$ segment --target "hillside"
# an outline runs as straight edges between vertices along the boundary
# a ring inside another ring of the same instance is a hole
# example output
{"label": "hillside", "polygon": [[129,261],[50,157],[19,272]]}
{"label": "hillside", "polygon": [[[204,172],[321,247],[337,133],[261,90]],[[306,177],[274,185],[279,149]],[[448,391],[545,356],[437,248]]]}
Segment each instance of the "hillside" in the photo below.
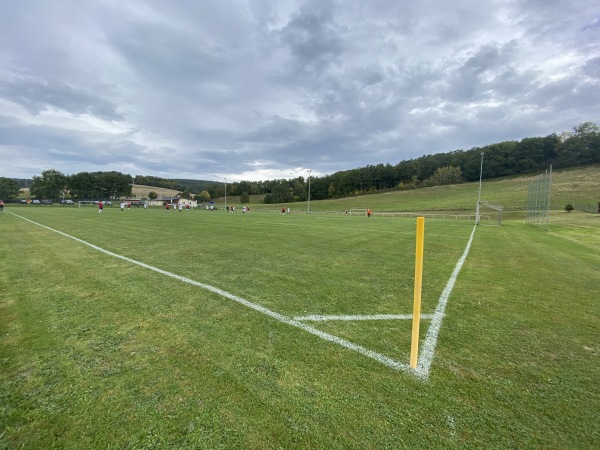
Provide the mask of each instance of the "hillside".
{"label": "hillside", "polygon": [[157,187],[134,184],[132,187],[132,197],[137,199],[148,198],[150,192],[156,192],[159,197],[167,197],[176,196],[180,191],[169,189]]}
{"label": "hillside", "polygon": [[[349,197],[330,200],[311,200],[310,205],[312,211],[341,211],[353,208],[371,208],[378,211],[473,211],[477,202],[479,181],[454,185],[440,186]],[[567,203],[573,203],[578,209],[578,205],[588,205],[588,209],[595,209],[600,201],[600,164],[585,167],[559,170],[552,173],[551,209],[562,210]],[[524,211],[527,207],[529,186],[540,174],[508,177],[483,181],[481,200],[504,205],[506,210]],[[307,210],[307,202],[285,203],[294,210]],[[267,208],[274,208],[278,205],[261,205]],[[238,200],[228,197],[228,204]],[[217,199],[222,202],[223,198]]]}

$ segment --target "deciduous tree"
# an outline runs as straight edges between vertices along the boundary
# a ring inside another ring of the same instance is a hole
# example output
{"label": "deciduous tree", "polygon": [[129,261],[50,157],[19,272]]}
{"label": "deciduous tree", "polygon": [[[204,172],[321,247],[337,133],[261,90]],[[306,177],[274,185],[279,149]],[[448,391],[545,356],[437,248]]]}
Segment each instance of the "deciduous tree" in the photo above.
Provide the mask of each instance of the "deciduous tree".
{"label": "deciduous tree", "polygon": [[448,166],[436,169],[433,175],[426,180],[423,184],[426,186],[447,185],[460,183],[463,181],[462,174],[460,167]]}
{"label": "deciduous tree", "polygon": [[5,200],[11,200],[17,198],[19,194],[20,190],[19,183],[15,180],[8,178],[0,177],[0,199]]}
{"label": "deciduous tree", "polygon": [[54,169],[50,169],[42,172],[42,176],[34,176],[30,188],[31,195],[39,198],[48,199],[56,199],[61,197],[62,193],[66,188],[68,183],[67,178],[60,172]]}
{"label": "deciduous tree", "polygon": [[204,190],[199,194],[199,198],[203,201],[201,202],[206,202],[210,200],[211,198],[211,196],[209,192],[205,190]]}

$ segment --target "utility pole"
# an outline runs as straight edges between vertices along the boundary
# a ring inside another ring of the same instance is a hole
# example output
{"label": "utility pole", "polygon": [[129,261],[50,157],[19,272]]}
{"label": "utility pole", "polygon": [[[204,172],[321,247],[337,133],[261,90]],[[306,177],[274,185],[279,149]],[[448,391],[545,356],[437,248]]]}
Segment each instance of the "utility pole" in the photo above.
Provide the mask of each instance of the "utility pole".
{"label": "utility pole", "polygon": [[308,174],[308,209],[307,211],[309,215],[310,213],[310,187],[311,179],[310,181],[312,169],[309,169],[307,170]]}
{"label": "utility pole", "polygon": [[479,224],[480,220],[480,201],[481,197],[482,179],[482,172],[483,162],[484,152],[481,152],[481,160],[480,171],[479,190],[478,199],[476,209],[476,224]]}

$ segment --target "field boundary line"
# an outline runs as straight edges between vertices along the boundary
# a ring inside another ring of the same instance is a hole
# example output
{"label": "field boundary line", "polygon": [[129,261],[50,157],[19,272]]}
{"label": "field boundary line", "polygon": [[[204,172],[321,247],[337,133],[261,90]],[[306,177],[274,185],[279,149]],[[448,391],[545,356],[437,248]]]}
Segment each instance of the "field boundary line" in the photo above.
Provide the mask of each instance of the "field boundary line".
{"label": "field boundary line", "polygon": [[90,247],[105,254],[139,266],[178,280],[201,288],[236,302],[256,311],[275,319],[281,322],[303,330],[322,339],[336,344],[359,353],[372,359],[393,369],[406,372],[413,372],[409,365],[336,336],[321,331],[311,326],[278,313],[223,290],[173,273],[127,257],[115,253],[63,232],[21,216],[10,211],[9,213],[21,219],[56,233]]}
{"label": "field boundary line", "polygon": [[440,297],[435,311],[429,327],[426,336],[416,368],[416,374],[421,378],[428,379],[432,362],[435,355],[435,349],[439,334],[447,303],[456,281],[459,273],[468,255],[475,233],[477,226],[475,224],[466,247],[461,257],[457,263]]}

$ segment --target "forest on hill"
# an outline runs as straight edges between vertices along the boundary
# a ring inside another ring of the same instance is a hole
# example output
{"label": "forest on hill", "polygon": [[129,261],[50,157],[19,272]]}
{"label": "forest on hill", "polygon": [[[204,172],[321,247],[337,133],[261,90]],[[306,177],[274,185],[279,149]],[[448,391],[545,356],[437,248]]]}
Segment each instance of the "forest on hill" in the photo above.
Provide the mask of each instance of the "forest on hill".
{"label": "forest on hill", "polygon": [[[409,189],[428,186],[460,183],[477,180],[480,174],[481,154],[484,153],[483,178],[488,179],[543,171],[551,164],[557,169],[600,163],[600,129],[594,122],[587,122],[574,127],[572,132],[525,138],[519,141],[507,141],[470,149],[427,155],[414,159],[402,161],[395,165],[381,164],[337,172],[331,175],[311,178],[311,199],[317,200],[345,197],[394,189]],[[258,182],[246,181],[228,183],[227,192],[232,195],[244,196],[265,194],[265,203],[280,203],[306,200],[308,195],[308,180],[302,176],[292,179],[267,180]],[[198,193],[206,190],[211,198],[224,196],[224,183],[218,182],[191,180],[167,180],[154,177],[143,177],[137,176],[135,183],[162,187]]]}
{"label": "forest on hill", "polygon": [[[600,163],[600,131],[598,126],[590,121],[574,127],[572,132],[567,132],[540,137],[525,138],[519,141],[508,141],[470,149],[427,155],[414,159],[402,161],[396,165],[386,164],[370,165],[365,167],[339,172],[323,177],[311,178],[310,187],[310,195],[313,200],[337,198],[374,193],[395,189],[411,189],[429,186],[455,184],[479,179],[483,152],[485,158],[482,173],[486,180],[507,176],[540,172],[552,165],[557,169]],[[275,180],[256,182],[241,182],[228,185],[228,192],[233,195],[256,194],[265,194],[265,203],[280,203],[307,200],[308,184],[304,176],[289,180]]]}
{"label": "forest on hill", "polygon": [[[227,194],[241,197],[241,202],[246,202],[250,195],[264,195],[264,203],[284,203],[307,200],[309,193],[312,200],[319,200],[368,194],[397,189],[412,189],[428,186],[455,184],[479,179],[483,153],[485,161],[482,167],[482,175],[487,180],[495,178],[543,171],[551,165],[557,169],[600,163],[600,129],[594,122],[586,122],[574,127],[572,131],[540,137],[530,137],[517,141],[507,141],[470,149],[433,154],[402,161],[395,165],[381,164],[348,170],[321,177],[267,180],[263,181],[241,181],[227,184]],[[134,177],[116,172],[84,172],[67,176],[52,168],[43,172],[41,176],[34,176],[29,185],[31,196],[43,199],[59,199],[66,191],[69,197],[76,199],[115,198],[131,195],[131,184],[137,184],[178,190],[185,199],[197,195],[204,199],[223,197],[226,185],[222,182],[181,179],[166,179],[158,177],[138,175]],[[28,180],[17,180],[0,177],[0,198],[10,199],[16,198],[20,187],[24,187]]]}

